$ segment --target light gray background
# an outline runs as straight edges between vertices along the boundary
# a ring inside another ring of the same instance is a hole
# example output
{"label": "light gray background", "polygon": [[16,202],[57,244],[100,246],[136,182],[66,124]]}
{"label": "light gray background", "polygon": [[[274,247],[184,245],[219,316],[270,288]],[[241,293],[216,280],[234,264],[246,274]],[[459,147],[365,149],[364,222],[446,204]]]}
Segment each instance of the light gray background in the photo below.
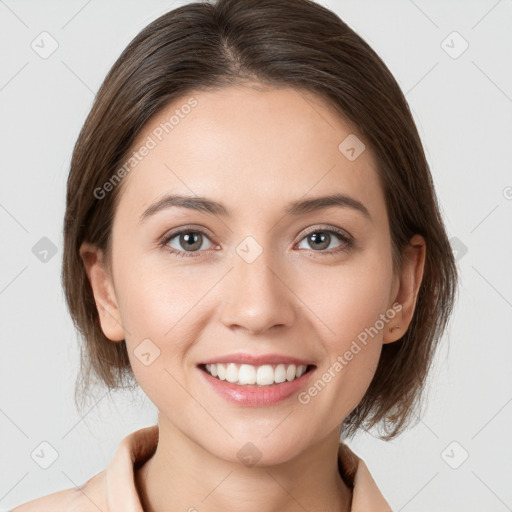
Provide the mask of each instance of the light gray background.
{"label": "light gray background", "polygon": [[[512,318],[512,57],[512,1],[331,0],[320,2],[336,12],[377,51],[392,71],[408,99],[424,143],[450,239],[455,237],[461,281],[456,309],[431,373],[425,410],[419,424],[388,444],[371,435],[361,435],[350,445],[363,459],[394,510],[407,512],[440,511],[512,511],[512,339],[510,327]],[[107,466],[121,438],[136,429],[156,423],[156,409],[140,391],[136,403],[124,392],[104,397],[81,419],[74,407],[72,397],[78,362],[77,338],[66,310],[60,283],[65,186],[72,148],[99,86],[112,64],[137,32],[164,12],[189,2],[149,1],[30,1],[0,0],[0,211],[1,233],[0,300],[0,509],[6,510],[31,499],[81,484]],[[48,59],[41,58],[30,46],[46,30],[60,45]],[[58,453],[58,459],[45,471],[30,456],[46,440]],[[43,263],[31,250],[45,236],[56,246],[56,254]],[[457,31],[470,46],[460,55],[464,42],[452,32]]]}

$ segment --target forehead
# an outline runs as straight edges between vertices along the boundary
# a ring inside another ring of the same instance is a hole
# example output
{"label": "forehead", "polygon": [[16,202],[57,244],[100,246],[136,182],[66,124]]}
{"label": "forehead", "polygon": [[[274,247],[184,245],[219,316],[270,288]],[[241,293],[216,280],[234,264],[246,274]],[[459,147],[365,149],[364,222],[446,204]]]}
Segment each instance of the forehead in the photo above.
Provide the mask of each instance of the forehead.
{"label": "forehead", "polygon": [[348,194],[364,203],[373,216],[383,215],[385,207],[384,198],[379,184],[375,157],[357,129],[321,97],[299,89],[238,85],[225,88],[191,93],[175,100],[151,119],[139,134],[132,148],[139,158],[124,179],[118,214],[139,215],[151,203],[166,193],[206,196],[229,205],[230,210],[260,212],[263,204],[268,210],[305,196],[314,196],[337,192]]}

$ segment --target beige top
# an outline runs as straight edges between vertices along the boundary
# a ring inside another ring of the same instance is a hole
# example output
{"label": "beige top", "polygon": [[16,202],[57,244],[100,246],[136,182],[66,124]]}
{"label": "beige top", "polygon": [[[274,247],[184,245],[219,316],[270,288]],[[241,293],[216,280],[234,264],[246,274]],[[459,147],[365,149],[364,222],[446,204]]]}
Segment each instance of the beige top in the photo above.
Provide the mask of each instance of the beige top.
{"label": "beige top", "polygon": [[[132,432],[122,440],[107,468],[93,477],[80,488],[68,489],[35,499],[15,508],[10,512],[99,512],[144,512],[135,486],[134,467],[139,467],[154,454],[158,443],[158,424]],[[345,443],[340,443],[338,457],[340,473],[343,479],[353,491],[351,512],[393,512],[379,490],[363,460],[356,456]]]}

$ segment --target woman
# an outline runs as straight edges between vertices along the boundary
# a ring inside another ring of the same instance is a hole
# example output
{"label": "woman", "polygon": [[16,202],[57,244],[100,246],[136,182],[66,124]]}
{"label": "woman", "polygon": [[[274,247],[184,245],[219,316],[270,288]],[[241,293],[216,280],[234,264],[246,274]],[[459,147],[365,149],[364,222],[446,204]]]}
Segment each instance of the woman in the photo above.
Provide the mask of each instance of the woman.
{"label": "woman", "polygon": [[177,8],[151,23],[130,43],[106,77],[75,146],[68,183],[64,230],[63,283],[71,315],[84,340],[84,387],[93,373],[110,389],[136,382],[158,409],[158,424],[124,438],[109,466],[82,486],[43,497],[16,508],[16,512],[36,510],[170,511],[219,510],[391,510],[364,463],[341,440],[378,425],[384,427],[383,440],[392,439],[406,428],[418,403],[432,358],[453,307],[457,274],[421,142],[403,94],[386,66],[369,46],[331,11],[308,0],[219,0],[215,3],[193,3]]}

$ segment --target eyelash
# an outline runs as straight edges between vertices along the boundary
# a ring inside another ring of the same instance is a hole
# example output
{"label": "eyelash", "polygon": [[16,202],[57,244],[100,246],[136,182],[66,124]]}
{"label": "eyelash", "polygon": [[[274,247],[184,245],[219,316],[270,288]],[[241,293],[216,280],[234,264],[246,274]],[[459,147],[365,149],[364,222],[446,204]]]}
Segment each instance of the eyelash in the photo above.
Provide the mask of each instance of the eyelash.
{"label": "eyelash", "polygon": [[[349,236],[348,236],[341,230],[333,228],[327,228],[325,229],[316,227],[310,230],[308,230],[300,240],[299,243],[310,234],[317,233],[325,233],[337,235],[343,244],[342,246],[326,251],[327,250],[317,251],[311,250],[315,255],[328,256],[334,256],[341,252],[347,251],[353,248],[354,244],[354,240]],[[179,257],[198,257],[203,251],[193,251],[189,252],[185,251],[181,251],[168,247],[167,244],[174,238],[184,233],[197,233],[206,236],[209,240],[209,236],[205,231],[198,229],[185,228],[165,236],[159,244],[160,247],[165,248],[169,253]]]}

